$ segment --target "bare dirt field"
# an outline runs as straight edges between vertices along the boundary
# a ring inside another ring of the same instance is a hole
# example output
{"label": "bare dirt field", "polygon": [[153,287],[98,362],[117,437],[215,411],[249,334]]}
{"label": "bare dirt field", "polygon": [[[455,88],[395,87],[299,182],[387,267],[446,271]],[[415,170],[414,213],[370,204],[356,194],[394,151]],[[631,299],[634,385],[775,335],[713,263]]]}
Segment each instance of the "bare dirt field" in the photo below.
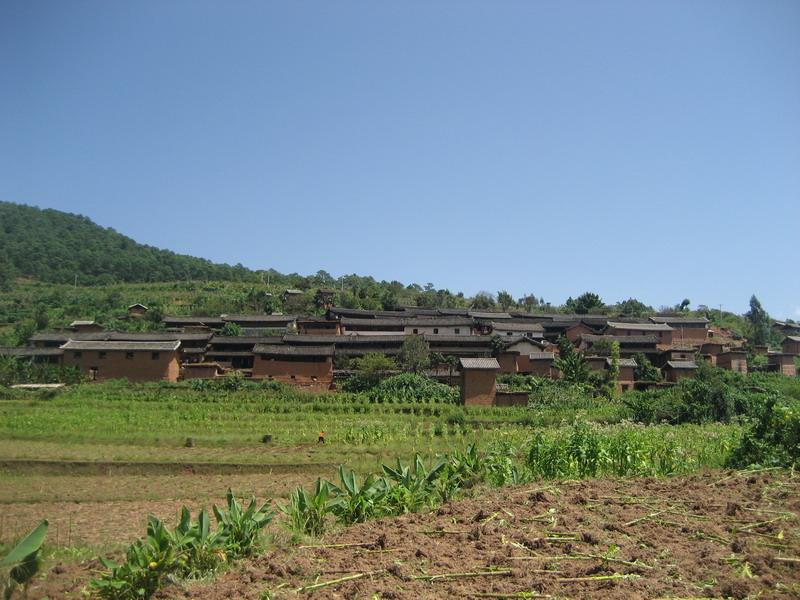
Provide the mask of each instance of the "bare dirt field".
{"label": "bare dirt field", "polygon": [[144,533],[148,515],[152,514],[168,522],[174,521],[184,505],[194,511],[223,503],[226,489],[230,487],[240,497],[257,497],[262,500],[284,498],[297,486],[304,485],[320,476],[332,477],[333,468],[320,465],[299,465],[295,468],[287,465],[265,466],[255,469],[250,464],[239,470],[228,468],[224,465],[160,464],[151,469],[145,464],[133,464],[125,468],[116,463],[112,465],[92,464],[89,474],[85,464],[49,463],[46,474],[4,474],[0,488],[0,542],[17,539],[43,519],[50,521],[49,546],[54,547],[86,546],[112,548],[130,543]]}
{"label": "bare dirt field", "polygon": [[[710,473],[691,477],[540,483],[505,489],[445,505],[433,513],[378,520],[336,531],[304,545],[275,547],[253,560],[243,561],[214,581],[165,588],[159,597],[215,600],[224,598],[265,599],[311,594],[321,598],[511,598],[515,597],[622,598],[756,597],[763,598],[800,598],[800,479],[792,473],[766,471],[754,473]],[[96,563],[51,565],[31,590],[30,598],[78,598]]]}

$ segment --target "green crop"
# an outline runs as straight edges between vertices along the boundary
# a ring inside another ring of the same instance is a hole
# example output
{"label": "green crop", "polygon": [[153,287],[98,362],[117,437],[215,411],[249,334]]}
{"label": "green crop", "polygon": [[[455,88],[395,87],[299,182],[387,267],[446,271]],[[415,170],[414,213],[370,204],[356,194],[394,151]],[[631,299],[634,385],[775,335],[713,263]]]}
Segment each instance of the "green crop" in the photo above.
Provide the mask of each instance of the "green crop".
{"label": "green crop", "polygon": [[4,600],[10,600],[16,588],[22,586],[23,592],[27,597],[27,585],[38,571],[40,567],[40,550],[48,530],[48,521],[44,520],[12,549],[0,562],[0,586],[2,586],[2,596]]}
{"label": "green crop", "polygon": [[171,576],[190,577],[212,573],[232,559],[250,554],[257,546],[260,531],[271,521],[273,515],[265,505],[258,509],[254,498],[244,511],[230,490],[228,490],[226,508],[211,507],[218,523],[216,530],[212,531],[209,517],[205,509],[199,512],[196,523],[192,523],[189,510],[185,507],[181,510],[181,517],[178,525],[173,531],[155,516],[149,516],[146,537],[133,543],[128,549],[123,563],[117,564],[101,558],[101,561],[108,571],[92,581],[91,586],[101,598],[116,600],[128,600],[148,598],[161,586],[166,578]]}

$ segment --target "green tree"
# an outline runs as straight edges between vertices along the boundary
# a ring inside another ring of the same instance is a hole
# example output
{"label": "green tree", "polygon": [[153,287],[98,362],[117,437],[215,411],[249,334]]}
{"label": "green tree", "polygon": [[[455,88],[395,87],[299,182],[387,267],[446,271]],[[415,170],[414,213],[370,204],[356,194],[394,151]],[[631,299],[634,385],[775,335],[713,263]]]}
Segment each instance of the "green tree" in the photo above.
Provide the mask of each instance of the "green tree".
{"label": "green tree", "polygon": [[34,315],[34,319],[35,325],[36,330],[42,330],[47,328],[49,324],[49,316],[47,308],[44,304],[37,304]]}
{"label": "green tree", "polygon": [[754,294],[750,300],[750,310],[744,314],[749,324],[749,336],[751,344],[756,345],[763,345],[768,343],[770,335],[770,319],[768,314],[763,308],[760,302]]}
{"label": "green tree", "polygon": [[591,354],[598,356],[610,357],[612,352],[612,343],[605,339],[601,338],[592,344],[591,349]]}
{"label": "green tree", "polygon": [[523,307],[525,311],[530,312],[536,307],[540,304],[539,299],[533,294],[527,294],[518,300],[518,304]]}
{"label": "green tree", "polygon": [[609,397],[616,395],[617,387],[619,379],[620,369],[620,346],[619,342],[615,341],[611,343],[611,351],[610,355],[611,363],[609,368],[606,372],[607,383],[606,388],[606,392]]}
{"label": "green tree", "polygon": [[495,334],[490,338],[492,356],[497,357],[502,352],[506,345],[505,340],[499,335]]}
{"label": "green tree", "polygon": [[688,311],[691,303],[690,299],[686,298],[682,300],[682,301],[677,307],[679,311]]}
{"label": "green tree", "polygon": [[497,301],[503,310],[507,310],[514,305],[514,300],[512,296],[508,291],[502,290],[497,293]]}
{"label": "green tree", "polygon": [[221,331],[222,335],[227,336],[242,336],[242,329],[240,325],[234,322],[226,322]]}
{"label": "green tree", "polygon": [[620,315],[631,317],[643,317],[653,313],[653,308],[634,298],[630,298],[617,304],[617,309]]}
{"label": "green tree", "polygon": [[571,383],[585,383],[589,380],[590,372],[589,366],[582,354],[576,351],[571,343],[565,336],[561,336],[558,341],[559,357],[555,359],[555,367],[560,370],[564,381]]}
{"label": "green tree", "polygon": [[381,353],[369,353],[354,361],[356,370],[366,388],[371,388],[378,384],[381,379],[389,372],[397,369],[397,365],[394,360]]}
{"label": "green tree", "polygon": [[495,300],[492,294],[488,292],[483,291],[477,293],[472,300],[471,307],[475,309],[482,310],[491,309],[495,307]]}
{"label": "green tree", "polygon": [[591,310],[604,307],[604,304],[601,298],[598,294],[591,292],[586,292],[575,299],[569,298],[565,304],[566,309],[577,314],[588,314]]}
{"label": "green tree", "polygon": [[13,280],[13,272],[11,264],[2,256],[0,256],[0,291],[8,291],[11,289]]}
{"label": "green tree", "polygon": [[645,354],[641,353],[638,353],[633,356],[636,364],[634,375],[636,381],[656,382],[661,380],[661,374],[659,369],[652,364]]}
{"label": "green tree", "polygon": [[400,364],[404,370],[418,373],[429,367],[430,361],[430,353],[429,348],[423,337],[418,335],[412,335],[406,337],[402,345],[399,358]]}

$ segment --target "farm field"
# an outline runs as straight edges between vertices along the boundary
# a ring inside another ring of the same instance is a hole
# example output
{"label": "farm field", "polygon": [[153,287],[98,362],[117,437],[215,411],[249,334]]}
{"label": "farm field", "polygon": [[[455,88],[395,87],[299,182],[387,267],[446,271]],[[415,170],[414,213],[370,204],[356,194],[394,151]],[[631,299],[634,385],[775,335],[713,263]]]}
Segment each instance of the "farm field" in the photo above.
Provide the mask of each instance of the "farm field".
{"label": "farm field", "polygon": [[[525,408],[465,408],[443,403],[407,402],[374,403],[359,394],[312,395],[248,384],[236,390],[197,390],[188,385],[112,384],[74,386],[58,392],[0,390],[0,544],[7,545],[45,518],[51,523],[45,550],[46,566],[30,597],[75,597],[103,569],[95,558],[100,555],[120,556],[124,547],[143,535],[150,513],[174,525],[183,506],[193,511],[224,503],[228,487],[239,497],[286,505],[296,487],[310,489],[319,477],[337,482],[337,465],[345,464],[362,474],[380,472],[382,465],[419,454],[426,463],[474,445],[493,462],[485,479],[474,489],[464,488],[462,504],[430,505],[438,512],[375,521],[345,529],[338,525],[326,528],[324,543],[347,543],[384,532],[390,540],[408,526],[413,537],[387,555],[398,553],[402,571],[318,592],[358,597],[389,597],[400,576],[408,593],[431,597],[476,589],[512,593],[531,583],[523,577],[490,574],[491,585],[476,577],[475,589],[408,578],[446,564],[430,563],[430,544],[454,551],[474,527],[465,514],[482,510],[501,526],[510,528],[491,539],[492,556],[477,552],[449,565],[456,571],[476,567],[479,560],[497,561],[497,544],[508,550],[511,533],[522,535],[520,518],[533,519],[525,490],[548,488],[546,513],[592,508],[572,501],[576,484],[589,486],[583,496],[612,493],[640,498],[654,485],[660,486],[658,506],[671,501],[668,513],[686,504],[683,484],[699,499],[704,489],[707,503],[741,491],[749,509],[785,512],[786,528],[754,532],[783,537],[781,556],[798,556],[793,526],[797,507],[779,495],[755,496],[766,489],[796,493],[797,481],[791,473],[769,471],[755,476],[766,483],[747,487],[709,486],[713,481],[727,477],[726,464],[748,428],[735,417],[727,422],[639,423],[631,421],[644,410],[627,398],[602,399],[555,388]],[[357,558],[360,572],[389,568],[351,554],[331,552],[332,566],[322,566],[315,554],[292,545],[324,542],[288,531],[286,518],[278,513],[267,534],[269,553],[220,576],[219,585],[193,588],[189,597],[217,598],[218,590],[236,590],[238,569],[256,569],[258,584],[241,596],[258,598],[254,590],[283,590],[332,577]],[[624,513],[604,512],[601,506],[574,517],[569,526],[585,522],[592,531],[619,526],[616,519],[634,519],[628,503]],[[299,562],[301,571],[259,572],[266,559]],[[797,386],[778,380],[757,380],[760,385],[774,385],[789,402],[796,403]],[[495,486],[522,486],[513,488],[505,509],[519,518],[514,519],[494,505],[504,497],[491,491]],[[605,536],[596,544],[598,553],[631,542]],[[614,590],[639,590],[630,578],[604,583]],[[541,593],[581,597],[567,588],[539,586]],[[725,523],[714,522],[705,532],[726,540]],[[463,533],[417,534],[419,529],[452,528]],[[583,576],[578,566],[562,569],[565,578]],[[428,558],[404,555],[416,543]],[[563,540],[578,552],[589,551],[574,540]],[[320,430],[326,431],[326,445],[315,442]],[[793,585],[792,580],[774,575],[774,580]],[[488,562],[481,567],[496,567],[505,563]],[[559,532],[559,519],[549,525]],[[705,518],[714,521],[711,507]]]}

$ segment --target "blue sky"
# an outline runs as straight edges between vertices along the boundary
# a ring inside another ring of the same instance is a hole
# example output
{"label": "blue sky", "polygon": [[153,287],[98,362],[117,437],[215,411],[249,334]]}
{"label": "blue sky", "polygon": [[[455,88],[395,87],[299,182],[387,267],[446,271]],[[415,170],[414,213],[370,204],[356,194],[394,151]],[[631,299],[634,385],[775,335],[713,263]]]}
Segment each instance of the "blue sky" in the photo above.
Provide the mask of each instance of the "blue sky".
{"label": "blue sky", "polygon": [[611,303],[632,296],[657,306],[684,299],[742,312],[754,292],[773,316],[800,318],[800,278],[797,273],[800,224],[800,1],[461,2],[60,2],[0,0],[0,199],[84,214],[141,242],[221,261],[289,272],[356,273],[465,291],[508,289],[516,296],[531,292],[557,304],[590,289]]}

